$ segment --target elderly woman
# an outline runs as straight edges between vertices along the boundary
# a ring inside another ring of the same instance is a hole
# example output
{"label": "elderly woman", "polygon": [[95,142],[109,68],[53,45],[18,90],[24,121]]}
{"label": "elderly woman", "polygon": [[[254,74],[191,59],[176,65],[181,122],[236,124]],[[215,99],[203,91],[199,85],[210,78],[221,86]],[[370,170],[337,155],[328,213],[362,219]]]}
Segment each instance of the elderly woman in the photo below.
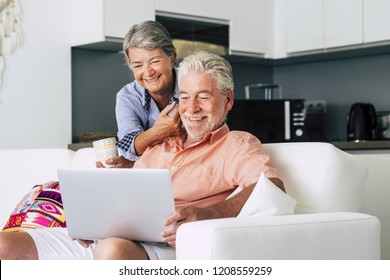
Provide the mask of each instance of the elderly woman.
{"label": "elderly woman", "polygon": [[177,135],[181,129],[180,117],[175,107],[178,96],[178,90],[175,67],[176,57],[176,51],[169,33],[162,25],[154,21],[145,21],[130,28],[124,40],[123,51],[126,62],[136,79],[122,88],[117,95],[116,113],[119,139],[118,146],[121,156],[111,159],[106,163],[120,167],[131,167],[148,146],[153,146],[169,136]]}
{"label": "elderly woman", "polygon": [[[123,42],[123,50],[127,64],[133,73],[135,80],[122,88],[117,95],[116,114],[117,118],[120,156],[110,159],[106,162],[118,168],[132,167],[147,148],[160,142],[166,137],[178,135],[182,127],[179,114],[175,107],[178,94],[175,66],[176,58],[176,51],[169,33],[162,25],[154,21],[146,21],[131,27]],[[90,259],[95,245],[88,242],[77,241],[70,238],[65,227],[57,225],[49,228],[40,227],[26,231],[10,232],[0,232],[0,259]],[[59,190],[58,181],[44,187]],[[103,165],[97,163],[98,168]]]}

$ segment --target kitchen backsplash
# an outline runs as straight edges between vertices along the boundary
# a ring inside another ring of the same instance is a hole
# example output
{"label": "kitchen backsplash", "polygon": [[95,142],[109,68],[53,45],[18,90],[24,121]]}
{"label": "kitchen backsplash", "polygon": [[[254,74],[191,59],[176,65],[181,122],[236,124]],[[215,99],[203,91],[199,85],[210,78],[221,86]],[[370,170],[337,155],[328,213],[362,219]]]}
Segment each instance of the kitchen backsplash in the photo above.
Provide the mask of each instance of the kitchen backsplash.
{"label": "kitchen backsplash", "polygon": [[[320,133],[317,139],[327,141],[346,140],[346,117],[352,104],[356,102],[368,102],[373,104],[377,111],[390,111],[390,102],[387,97],[390,92],[390,79],[388,78],[390,66],[390,54],[381,54],[343,59],[339,59],[283,65],[270,65],[266,63],[262,65],[239,63],[232,62],[235,85],[235,98],[244,100],[244,91],[245,85],[259,83],[268,83],[279,84],[282,88],[283,98],[301,98],[309,100],[326,100],[326,114],[321,122]],[[115,101],[116,93],[127,83],[133,80],[131,73],[125,64],[122,55],[118,53],[78,49],[74,48],[72,52],[72,127],[73,141],[77,141],[78,137],[83,133],[116,131],[115,110]]]}

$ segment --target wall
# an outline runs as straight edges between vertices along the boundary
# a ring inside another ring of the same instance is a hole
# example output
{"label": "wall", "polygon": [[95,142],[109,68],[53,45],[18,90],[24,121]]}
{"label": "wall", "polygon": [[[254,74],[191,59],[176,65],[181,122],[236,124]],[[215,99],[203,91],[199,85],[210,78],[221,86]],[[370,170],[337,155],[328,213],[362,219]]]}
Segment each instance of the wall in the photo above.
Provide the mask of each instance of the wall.
{"label": "wall", "polygon": [[[377,111],[390,111],[390,99],[386,97],[390,89],[390,81],[388,77],[390,66],[390,54],[383,54],[307,63],[302,63],[283,66],[269,66],[251,65],[233,62],[232,64],[235,83],[235,94],[237,99],[244,99],[244,85],[260,83],[273,83],[281,85],[283,98],[303,98],[309,100],[327,100],[327,112],[319,121],[312,116],[308,123],[311,129],[319,122],[321,131],[310,131],[310,138],[314,141],[329,141],[346,140],[346,117],[353,102],[369,102],[373,104]],[[72,63],[73,97],[73,140],[77,141],[78,136],[82,133],[91,132],[111,132],[116,131],[115,114],[114,110],[116,93],[124,84],[132,80],[132,76],[123,61],[122,55],[115,53],[73,49]]]}
{"label": "wall", "polygon": [[117,128],[115,116],[115,111],[116,93],[126,84],[133,80],[131,72],[125,62],[122,54],[113,52],[95,51],[72,48],[72,138],[73,142],[78,142],[80,135],[84,133],[109,132],[117,133]]}
{"label": "wall", "polygon": [[324,121],[323,133],[328,141],[340,140],[346,140],[346,117],[353,102],[369,102],[373,104],[377,111],[390,111],[390,100],[388,96],[390,92],[390,81],[389,77],[390,63],[390,54],[383,54],[381,55],[373,55],[354,58],[325,61],[300,64],[285,66],[279,66],[274,68],[274,83],[282,85],[283,89],[283,97],[290,98],[322,99],[327,101],[327,110]]}
{"label": "wall", "polygon": [[[98,51],[72,48],[72,114],[73,118],[72,127],[72,138],[74,142],[78,141],[81,134],[85,133],[106,132],[117,132],[115,116],[115,101],[116,93],[126,84],[134,80],[131,72],[125,64],[122,54],[113,52]],[[272,82],[272,68],[268,67],[232,63],[233,73],[235,80],[235,89],[236,98],[244,99],[244,85],[257,83],[261,82],[268,83]]]}
{"label": "wall", "polygon": [[71,74],[70,70],[71,64],[70,41],[70,2],[66,0],[19,0],[22,8],[22,29],[24,36],[24,43],[10,55],[6,56],[6,67],[3,76],[3,85],[0,90],[0,148],[29,148],[52,147],[66,147],[71,140]]}

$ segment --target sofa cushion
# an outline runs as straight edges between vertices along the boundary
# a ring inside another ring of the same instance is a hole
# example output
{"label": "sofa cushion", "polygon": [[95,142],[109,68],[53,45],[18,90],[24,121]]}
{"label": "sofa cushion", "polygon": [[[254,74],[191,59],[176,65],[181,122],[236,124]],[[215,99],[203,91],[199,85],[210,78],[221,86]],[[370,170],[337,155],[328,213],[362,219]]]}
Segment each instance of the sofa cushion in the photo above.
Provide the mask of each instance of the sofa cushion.
{"label": "sofa cushion", "polygon": [[[290,196],[284,192],[265,176],[262,171],[260,177],[255,187],[247,200],[241,210],[237,217],[241,217],[253,215],[263,216],[276,215],[281,215],[294,214],[295,207],[297,202]],[[239,188],[226,199],[228,199],[240,192],[243,189],[239,187]]]}
{"label": "sofa cushion", "polygon": [[31,229],[51,227],[66,227],[66,224],[59,184],[57,180],[53,182],[49,182],[42,185],[35,185],[22,199],[15,208],[3,229],[3,231],[9,232],[30,230]]}

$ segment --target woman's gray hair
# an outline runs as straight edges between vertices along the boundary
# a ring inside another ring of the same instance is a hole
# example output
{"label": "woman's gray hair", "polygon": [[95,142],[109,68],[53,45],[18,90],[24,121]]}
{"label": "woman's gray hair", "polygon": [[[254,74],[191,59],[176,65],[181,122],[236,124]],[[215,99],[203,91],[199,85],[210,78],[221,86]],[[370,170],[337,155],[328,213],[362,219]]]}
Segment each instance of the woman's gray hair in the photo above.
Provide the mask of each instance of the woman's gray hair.
{"label": "woman's gray hair", "polygon": [[177,71],[179,82],[183,75],[191,71],[196,71],[212,75],[217,81],[217,86],[219,91],[225,96],[230,90],[233,91],[234,89],[234,84],[233,80],[232,69],[230,63],[220,56],[203,51],[199,51],[188,56],[183,59],[180,63]]}
{"label": "woman's gray hair", "polygon": [[124,39],[123,46],[123,52],[125,57],[126,63],[130,64],[130,60],[128,56],[128,52],[129,48],[140,48],[149,50],[160,49],[167,55],[171,57],[176,50],[173,44],[171,36],[167,29],[162,25],[155,21],[145,21],[138,24],[133,25],[129,30]]}

